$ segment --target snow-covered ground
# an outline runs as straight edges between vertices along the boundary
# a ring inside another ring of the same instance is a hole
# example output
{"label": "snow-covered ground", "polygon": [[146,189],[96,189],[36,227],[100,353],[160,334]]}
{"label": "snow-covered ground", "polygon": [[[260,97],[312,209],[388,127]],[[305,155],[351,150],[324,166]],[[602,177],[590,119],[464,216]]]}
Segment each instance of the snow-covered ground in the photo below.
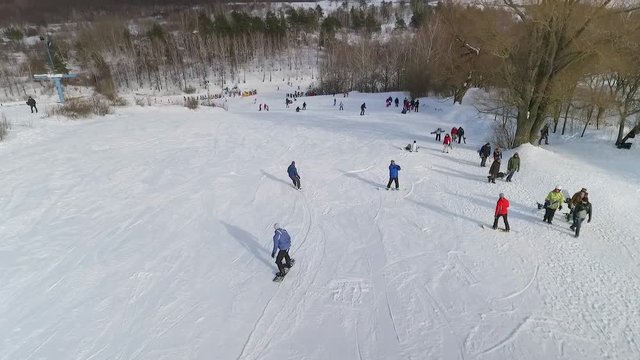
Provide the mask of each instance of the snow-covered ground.
{"label": "snow-covered ground", "polygon": [[[174,106],[119,108],[114,115],[77,122],[31,115],[22,103],[0,109],[14,125],[10,137],[0,144],[0,217],[0,359],[453,359],[640,359],[640,236],[637,229],[640,210],[640,149],[623,151],[598,138],[581,141],[552,135],[550,146],[518,148],[523,164],[511,183],[488,184],[476,151],[488,138],[488,122],[478,117],[471,106],[453,106],[436,99],[423,99],[420,112],[403,115],[395,108],[384,108],[385,94],[351,94],[345,101],[345,111],[338,111],[331,96],[302,98],[291,108],[284,109],[284,91],[262,94],[257,102],[269,103],[271,112],[258,112],[252,98],[230,99],[230,112],[202,107],[194,111]],[[572,193],[587,186],[594,209],[593,222],[584,225],[580,238],[574,238],[561,214],[548,226],[535,207],[557,183]],[[271,282],[276,268],[270,256],[273,222],[279,222],[293,237],[292,255],[298,262],[281,284]],[[429,133],[438,126],[448,129],[463,124],[468,140],[445,155]],[[511,234],[480,228],[492,222],[495,203],[501,191],[510,199]],[[386,184],[390,159],[401,165],[399,192],[378,189]],[[302,178],[302,193],[292,189],[285,168],[295,159]],[[399,149],[415,139],[421,147],[417,154]],[[308,110],[296,114],[294,107],[306,100]],[[359,117],[359,105],[366,100],[368,115]]]}

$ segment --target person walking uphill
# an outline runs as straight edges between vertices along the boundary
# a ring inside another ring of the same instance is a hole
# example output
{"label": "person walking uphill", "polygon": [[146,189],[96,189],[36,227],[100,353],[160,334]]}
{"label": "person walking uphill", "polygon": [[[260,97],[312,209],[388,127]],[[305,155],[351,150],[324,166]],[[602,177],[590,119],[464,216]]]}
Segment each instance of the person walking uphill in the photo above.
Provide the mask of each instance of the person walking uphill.
{"label": "person walking uphill", "polygon": [[288,174],[291,179],[293,183],[293,186],[299,190],[301,190],[300,176],[299,175],[297,171],[297,169],[295,165],[295,161],[292,161],[287,170]]}
{"label": "person walking uphill", "polygon": [[482,160],[481,161],[481,167],[486,167],[486,162],[487,158],[491,155],[491,147],[490,143],[486,143],[486,144],[481,147],[481,148],[478,152]]}
{"label": "person walking uphill", "polygon": [[461,127],[460,126],[457,130],[458,142],[459,145],[462,140],[463,140],[466,145],[466,139],[464,135],[464,129]]}
{"label": "person walking uphill", "polygon": [[494,160],[498,159],[502,160],[502,151],[499,145],[496,145],[496,147],[493,153],[493,156]]}
{"label": "person walking uphill", "polygon": [[[285,269],[291,268],[292,264],[292,260],[289,255],[289,251],[291,244],[291,240],[290,236],[286,230],[281,228],[279,224],[275,223],[274,225],[273,248],[271,255],[273,259],[275,256],[275,262],[277,266],[279,271],[276,276],[280,277],[284,277],[287,271]],[[286,262],[283,265],[283,260]]]}
{"label": "person walking uphill", "polygon": [[388,190],[390,189],[392,182],[395,182],[395,189],[399,191],[398,173],[401,169],[401,167],[400,166],[396,164],[394,160],[391,160],[389,167],[389,181],[386,188]]}
{"label": "person walking uphill", "polygon": [[493,161],[489,171],[488,182],[493,183],[495,184],[495,180],[498,176],[499,171],[500,173],[501,160],[498,158]]}
{"label": "person walking uphill", "polygon": [[575,206],[573,214],[573,223],[570,227],[570,229],[575,231],[575,237],[579,237],[581,227],[584,220],[588,217],[588,223],[591,222],[592,214],[592,206],[588,199],[587,195],[581,199],[580,203]]}
{"label": "person walking uphill", "polygon": [[562,204],[565,200],[563,195],[561,192],[562,188],[558,185],[548,194],[545,200],[545,214],[543,220],[551,224],[555,214],[556,210],[562,210]]}
{"label": "person walking uphill", "polygon": [[582,200],[586,195],[587,197],[587,190],[586,188],[582,188],[582,189],[574,194],[568,203],[569,211],[570,212],[566,214],[567,221],[570,221],[572,217],[574,210],[575,207],[582,202]]}
{"label": "person walking uphill", "polygon": [[36,101],[30,95],[26,103],[30,108],[32,114],[34,110],[35,108],[35,112],[38,113],[38,110],[36,106]]}
{"label": "person walking uphill", "polygon": [[449,153],[449,148],[452,148],[451,144],[452,142],[451,138],[449,134],[446,134],[443,141],[443,148],[442,152],[444,153],[446,150],[446,153]]}
{"label": "person walking uphill", "polygon": [[503,193],[500,192],[495,211],[493,227],[491,227],[495,230],[497,229],[498,223],[499,218],[502,217],[505,224],[505,231],[508,232],[510,231],[510,228],[507,217],[508,214],[509,202],[505,197]]}
{"label": "person walking uphill", "polygon": [[545,140],[545,144],[548,145],[549,143],[548,144],[549,127],[546,123],[540,131],[541,136],[538,143],[540,146],[543,139]]}
{"label": "person walking uphill", "polygon": [[520,164],[520,159],[518,153],[516,152],[508,161],[507,169],[508,173],[506,179],[507,182],[511,182],[512,176],[513,176],[515,172],[519,172]]}

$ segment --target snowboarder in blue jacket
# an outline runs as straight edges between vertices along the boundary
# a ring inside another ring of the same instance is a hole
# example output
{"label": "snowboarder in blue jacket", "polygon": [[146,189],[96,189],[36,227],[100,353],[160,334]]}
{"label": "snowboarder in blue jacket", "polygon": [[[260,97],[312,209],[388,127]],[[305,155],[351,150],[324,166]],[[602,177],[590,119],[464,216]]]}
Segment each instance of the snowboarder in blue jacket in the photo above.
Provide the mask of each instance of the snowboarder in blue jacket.
{"label": "snowboarder in blue jacket", "polygon": [[398,173],[398,171],[402,169],[399,165],[395,164],[395,160],[391,160],[391,162],[389,166],[389,181],[386,188],[389,190],[391,186],[392,182],[395,182],[396,190],[399,190]]}
{"label": "snowboarder in blue jacket", "polygon": [[[274,223],[274,228],[275,232],[273,238],[273,249],[271,255],[272,258],[276,258],[275,262],[279,270],[278,276],[284,276],[286,273],[284,268],[291,268],[291,259],[289,255],[289,251],[291,244],[291,239],[288,233],[285,229],[282,229],[278,223]],[[283,258],[285,261],[284,265],[282,262]],[[275,255],[277,250],[277,256]]]}
{"label": "snowboarder in blue jacket", "polygon": [[290,165],[287,170],[289,176],[293,182],[294,187],[298,189],[298,190],[302,190],[301,189],[300,177],[297,171],[297,169],[295,165],[295,161],[292,161]]}

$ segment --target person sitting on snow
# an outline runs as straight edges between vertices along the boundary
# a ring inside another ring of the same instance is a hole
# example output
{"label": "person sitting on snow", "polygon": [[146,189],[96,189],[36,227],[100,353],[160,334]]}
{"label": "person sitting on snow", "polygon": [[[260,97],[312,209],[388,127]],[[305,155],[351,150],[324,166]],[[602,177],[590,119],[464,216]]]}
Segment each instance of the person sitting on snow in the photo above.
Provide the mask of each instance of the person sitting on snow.
{"label": "person sitting on snow", "polygon": [[416,142],[415,139],[411,145],[411,143],[406,146],[405,149],[411,152],[417,152],[418,147]]}

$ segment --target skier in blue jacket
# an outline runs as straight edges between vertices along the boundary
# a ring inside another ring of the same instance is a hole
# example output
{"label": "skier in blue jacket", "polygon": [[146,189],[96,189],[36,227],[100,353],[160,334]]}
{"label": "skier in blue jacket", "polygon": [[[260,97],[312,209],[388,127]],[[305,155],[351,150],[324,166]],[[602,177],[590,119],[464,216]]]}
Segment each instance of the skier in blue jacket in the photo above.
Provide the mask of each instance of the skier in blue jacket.
{"label": "skier in blue jacket", "polygon": [[392,182],[395,182],[396,190],[399,190],[398,175],[398,171],[402,169],[399,165],[395,164],[395,160],[391,160],[391,162],[389,166],[389,181],[387,185],[387,190],[389,190],[391,186]]}
{"label": "skier in blue jacket", "polygon": [[[271,255],[272,258],[276,258],[275,262],[279,270],[278,276],[284,276],[286,273],[284,268],[291,268],[291,259],[289,255],[289,251],[291,244],[291,239],[288,233],[285,229],[282,229],[278,223],[274,223],[274,228],[275,232],[273,238],[273,249]],[[282,263],[283,258],[285,260],[285,264]],[[278,252],[276,257],[276,251]]]}
{"label": "skier in blue jacket", "polygon": [[294,187],[298,189],[298,190],[302,190],[301,189],[300,177],[297,171],[297,169],[295,165],[295,161],[292,161],[290,165],[287,170],[289,176],[293,182]]}

